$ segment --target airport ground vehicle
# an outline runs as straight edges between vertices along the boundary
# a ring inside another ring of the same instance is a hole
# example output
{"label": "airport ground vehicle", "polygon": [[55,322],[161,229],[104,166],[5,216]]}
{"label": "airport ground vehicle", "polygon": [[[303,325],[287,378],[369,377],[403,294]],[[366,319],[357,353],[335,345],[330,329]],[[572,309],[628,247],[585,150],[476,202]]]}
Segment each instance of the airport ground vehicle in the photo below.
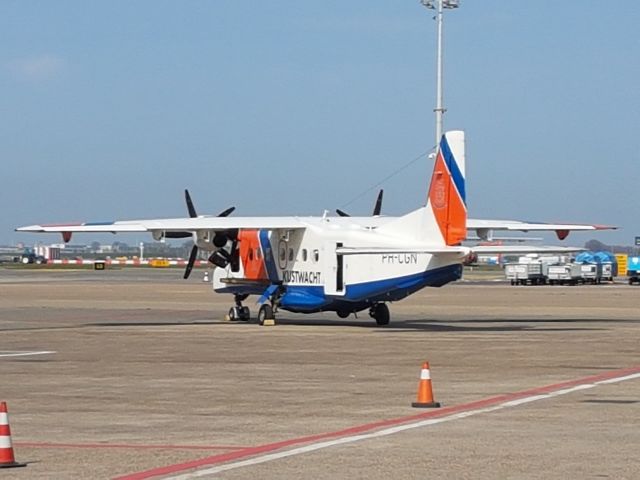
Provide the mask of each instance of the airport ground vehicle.
{"label": "airport ground vehicle", "polygon": [[25,264],[42,264],[47,263],[47,259],[41,255],[37,255],[33,249],[29,248],[25,248],[22,254],[18,257],[14,257],[14,262],[17,262]]}
{"label": "airport ground vehicle", "polygon": [[629,256],[627,264],[627,271],[628,281],[629,285],[636,283],[640,284],[640,257],[636,256]]}

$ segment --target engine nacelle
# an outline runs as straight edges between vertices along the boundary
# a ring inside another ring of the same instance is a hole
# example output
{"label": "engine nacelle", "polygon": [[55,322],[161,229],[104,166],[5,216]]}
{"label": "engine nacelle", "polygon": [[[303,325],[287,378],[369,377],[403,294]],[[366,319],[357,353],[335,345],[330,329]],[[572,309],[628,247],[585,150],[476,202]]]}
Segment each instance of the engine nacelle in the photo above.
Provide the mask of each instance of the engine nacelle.
{"label": "engine nacelle", "polygon": [[493,231],[492,229],[484,228],[477,228],[476,231],[477,236],[482,240],[487,241],[492,241],[493,237]]}

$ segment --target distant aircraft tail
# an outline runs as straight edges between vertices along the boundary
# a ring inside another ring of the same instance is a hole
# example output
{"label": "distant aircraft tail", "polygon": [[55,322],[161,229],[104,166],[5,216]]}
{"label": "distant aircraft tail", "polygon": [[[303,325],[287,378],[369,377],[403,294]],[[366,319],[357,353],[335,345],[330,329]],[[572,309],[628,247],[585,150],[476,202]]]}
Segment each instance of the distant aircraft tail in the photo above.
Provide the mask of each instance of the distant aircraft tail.
{"label": "distant aircraft tail", "polygon": [[436,245],[459,245],[466,237],[466,221],[467,217],[465,179],[465,136],[463,131],[450,131],[443,134],[436,156],[433,172],[425,206],[380,227],[379,232],[394,235],[401,235],[416,241],[427,242]]}

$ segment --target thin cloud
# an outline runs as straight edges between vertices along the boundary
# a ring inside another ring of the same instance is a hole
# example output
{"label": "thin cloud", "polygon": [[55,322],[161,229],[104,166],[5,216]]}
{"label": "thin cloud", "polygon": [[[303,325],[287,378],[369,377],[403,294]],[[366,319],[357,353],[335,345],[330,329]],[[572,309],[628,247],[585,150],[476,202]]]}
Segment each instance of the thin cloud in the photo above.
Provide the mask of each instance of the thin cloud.
{"label": "thin cloud", "polygon": [[49,54],[40,55],[19,59],[9,62],[8,67],[15,77],[22,80],[31,81],[43,81],[51,79],[59,75],[64,69],[66,65],[66,61],[57,55]]}

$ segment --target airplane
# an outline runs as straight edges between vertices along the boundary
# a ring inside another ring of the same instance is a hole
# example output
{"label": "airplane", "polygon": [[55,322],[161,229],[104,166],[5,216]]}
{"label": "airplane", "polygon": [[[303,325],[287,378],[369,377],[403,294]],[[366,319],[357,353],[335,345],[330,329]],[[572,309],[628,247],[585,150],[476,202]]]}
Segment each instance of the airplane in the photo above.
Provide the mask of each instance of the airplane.
{"label": "airplane", "polygon": [[426,287],[439,287],[462,278],[464,260],[472,254],[572,252],[580,248],[515,245],[483,246],[462,246],[469,228],[475,230],[480,238],[489,238],[494,230],[521,231],[556,231],[563,239],[571,230],[598,230],[616,227],[593,225],[549,224],[491,220],[468,221],[465,188],[465,136],[463,131],[453,129],[442,136],[436,156],[425,205],[399,217],[381,216],[380,194],[372,217],[329,216],[327,211],[320,217],[232,217],[233,206],[216,216],[198,216],[188,190],[185,194],[189,218],[138,220],[73,224],[34,225],[17,228],[19,232],[59,232],[67,243],[74,232],[150,232],[154,239],[193,237],[194,243],[184,275],[188,279],[200,249],[211,251],[209,261],[216,266],[212,281],[213,291],[233,295],[234,303],[228,314],[230,320],[250,320],[250,308],[242,304],[250,295],[259,296],[258,324],[273,319],[279,310],[306,314],[332,310],[342,319],[366,310],[380,327],[390,323],[389,303],[398,301]]}

